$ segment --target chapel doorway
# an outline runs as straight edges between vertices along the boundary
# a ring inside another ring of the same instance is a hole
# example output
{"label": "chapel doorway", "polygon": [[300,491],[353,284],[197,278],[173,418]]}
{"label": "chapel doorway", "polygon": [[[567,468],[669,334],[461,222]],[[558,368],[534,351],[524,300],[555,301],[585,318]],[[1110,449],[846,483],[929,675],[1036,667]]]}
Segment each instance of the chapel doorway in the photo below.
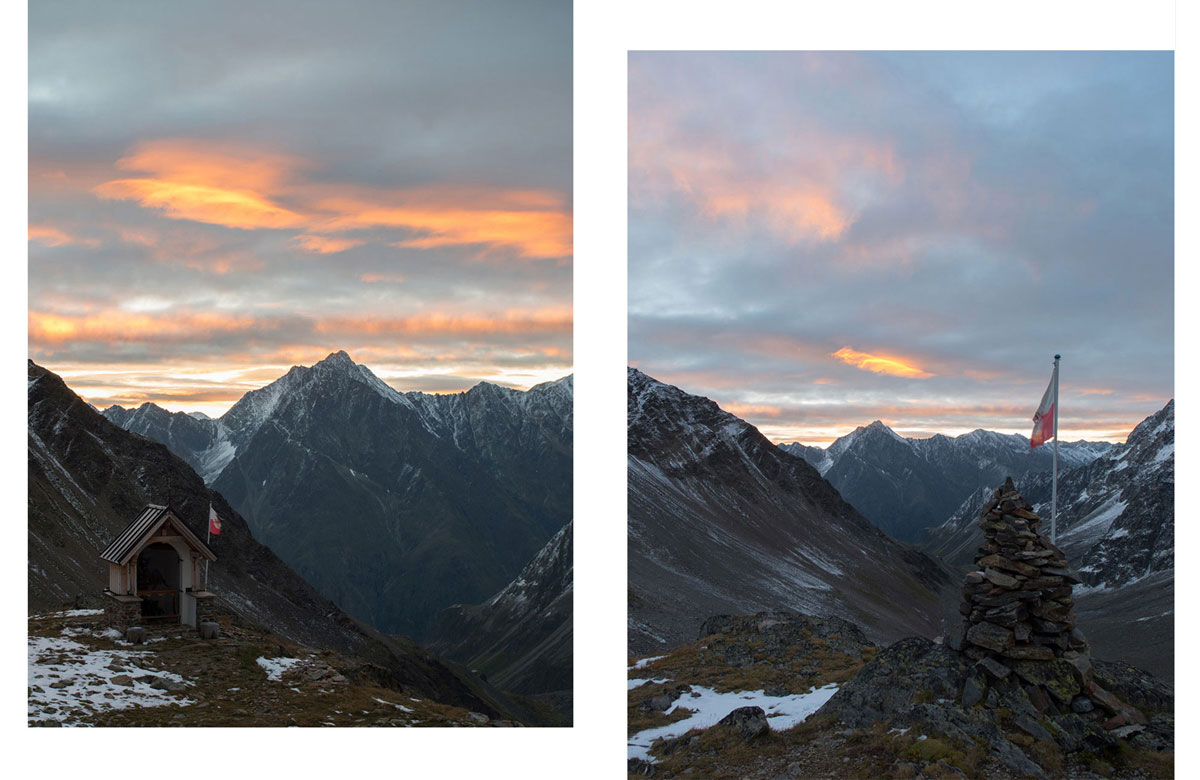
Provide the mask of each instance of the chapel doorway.
{"label": "chapel doorway", "polygon": [[182,560],[171,545],[163,543],[152,543],[142,550],[137,558],[137,594],[142,597],[141,609],[143,622],[176,623],[180,621],[181,570]]}

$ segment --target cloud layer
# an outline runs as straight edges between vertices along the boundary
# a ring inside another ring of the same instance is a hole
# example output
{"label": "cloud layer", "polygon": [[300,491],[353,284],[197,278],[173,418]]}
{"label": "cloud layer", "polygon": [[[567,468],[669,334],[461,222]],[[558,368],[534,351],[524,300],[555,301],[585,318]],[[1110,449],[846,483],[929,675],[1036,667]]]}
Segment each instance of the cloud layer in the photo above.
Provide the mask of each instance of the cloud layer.
{"label": "cloud layer", "polygon": [[642,53],[630,55],[629,360],[651,374],[740,410],[774,439],[822,443],[879,417],[908,435],[963,432],[981,427],[1027,433],[1056,351],[1063,354],[1063,437],[1120,438],[1173,395],[1173,61],[1170,53]]}
{"label": "cloud layer", "polygon": [[173,408],[218,412],[244,392],[276,377],[294,363],[309,363],[342,348],[401,389],[459,390],[485,379],[519,387],[567,374],[571,365],[571,12],[569,4],[541,1],[434,3],[360,2],[347,9],[314,2],[107,5],[49,0],[30,8],[29,134],[30,142],[30,354],[65,376],[94,403],[160,401]]}

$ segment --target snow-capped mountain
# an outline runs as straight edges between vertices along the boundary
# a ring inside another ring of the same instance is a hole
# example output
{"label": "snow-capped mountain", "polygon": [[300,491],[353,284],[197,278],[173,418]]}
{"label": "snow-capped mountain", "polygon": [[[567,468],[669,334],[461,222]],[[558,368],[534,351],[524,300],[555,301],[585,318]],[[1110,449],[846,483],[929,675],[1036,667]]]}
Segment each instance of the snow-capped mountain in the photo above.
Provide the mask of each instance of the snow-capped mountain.
{"label": "snow-capped mountain", "polygon": [[57,375],[29,361],[28,368],[28,599],[31,612],[71,606],[98,607],[108,580],[98,554],[149,503],[168,503],[191,530],[204,539],[210,503],[222,517],[222,533],[209,541],[218,558],[209,571],[209,588],[217,594],[223,607],[280,638],[310,649],[332,651],[370,673],[377,684],[406,689],[414,694],[499,717],[531,721],[529,711],[458,667],[402,638],[387,636],[354,620],[307,583],[253,536],[243,517],[167,447],[112,424],[71,391]]}
{"label": "snow-capped mountain", "polygon": [[479,603],[507,584],[572,516],[572,382],[570,377],[523,392],[482,383],[464,393],[440,396],[398,392],[340,351],[310,367],[294,367],[276,382],[248,393],[217,420],[207,422],[151,409],[104,411],[110,419],[164,442],[195,467],[251,522],[253,533],[324,594],[356,616],[385,631],[423,637],[436,613],[455,603]]}
{"label": "snow-capped mountain", "polygon": [[[1058,490],[1057,542],[1086,585],[1075,592],[1080,625],[1098,653],[1129,662],[1168,677],[1173,675],[1174,603],[1174,401],[1139,424],[1123,444],[1114,447],[1086,465],[1060,471]],[[973,494],[941,528],[935,529],[925,549],[960,570],[970,568],[983,537],[978,520],[983,501],[980,494]],[[1044,519],[1043,526],[1048,530],[1051,513],[1051,474],[1037,471],[1016,479],[1018,488]]]}
{"label": "snow-capped mountain", "polygon": [[939,563],[908,545],[892,540],[864,518],[808,463],[771,444],[757,429],[708,400],[657,381],[634,369],[628,371],[629,651],[641,655],[694,639],[701,623],[713,614],[745,614],[773,608],[853,618],[881,638],[938,633],[944,602],[955,583]]}
{"label": "snow-capped mountain", "polygon": [[477,605],[456,605],[442,612],[434,626],[429,646],[446,657],[460,661],[485,674],[489,682],[506,690],[532,695],[541,694],[569,717],[572,697],[572,675],[573,527],[569,522],[538,553],[512,582],[485,602]]}
{"label": "snow-capped mountain", "polygon": [[[839,438],[825,449],[794,443],[779,445],[786,451],[808,460],[861,513],[894,538],[916,542],[923,541],[926,528],[942,524],[975,490],[1000,484],[1005,478],[1050,468],[1049,456],[1039,449],[1030,454],[1028,438],[979,429],[957,437],[938,435],[925,439],[903,438],[879,420]],[[1060,468],[1084,465],[1108,450],[1111,444],[1081,441],[1060,444]]]}
{"label": "snow-capped mountain", "polygon": [[[1060,453],[1060,473],[1058,489],[1058,545],[1064,550],[1086,584],[1094,587],[1122,585],[1156,572],[1173,569],[1174,515],[1174,401],[1139,424],[1122,445],[1115,446],[1084,466],[1064,467]],[[982,501],[978,493],[969,497],[933,535],[927,548],[955,566],[970,566],[981,535],[977,520]],[[1039,471],[1017,479],[1018,488],[1044,519],[1051,516],[1051,474]]]}

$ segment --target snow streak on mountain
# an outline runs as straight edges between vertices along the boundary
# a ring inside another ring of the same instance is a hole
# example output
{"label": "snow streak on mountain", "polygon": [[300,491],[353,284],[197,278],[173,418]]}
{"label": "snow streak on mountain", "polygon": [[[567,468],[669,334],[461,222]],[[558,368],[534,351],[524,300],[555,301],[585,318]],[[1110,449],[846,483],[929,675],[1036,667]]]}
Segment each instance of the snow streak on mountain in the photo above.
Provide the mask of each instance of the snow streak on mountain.
{"label": "snow streak on mountain", "polygon": [[628,378],[629,571],[629,652],[641,655],[694,639],[702,621],[714,614],[746,614],[773,608],[854,618],[880,637],[893,638],[913,633],[936,634],[940,628],[941,602],[954,585],[944,567],[910,546],[892,540],[868,522],[809,464],[771,444],[756,428],[719,408],[712,400],[691,395],[630,368]]}
{"label": "snow streak on mountain", "polygon": [[246,394],[222,417],[213,421],[165,411],[149,404],[132,411],[113,407],[103,412],[111,421],[167,444],[248,518],[256,535],[323,593],[352,614],[386,631],[424,637],[437,613],[455,603],[480,603],[512,580],[533,557],[572,517],[572,381],[570,377],[519,391],[482,383],[464,393],[443,396],[398,392],[340,351],[311,367],[295,367],[273,384]]}

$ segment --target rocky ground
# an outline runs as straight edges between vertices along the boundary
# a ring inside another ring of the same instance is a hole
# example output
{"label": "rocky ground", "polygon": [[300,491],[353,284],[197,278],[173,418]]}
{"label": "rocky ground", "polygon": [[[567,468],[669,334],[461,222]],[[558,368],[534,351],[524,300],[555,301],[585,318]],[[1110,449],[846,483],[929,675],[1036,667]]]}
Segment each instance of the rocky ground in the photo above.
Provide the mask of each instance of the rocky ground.
{"label": "rocky ground", "polygon": [[327,652],[311,651],[235,620],[224,619],[220,638],[202,641],[190,627],[151,630],[144,645],[130,644],[116,632],[104,628],[100,610],[69,610],[29,617],[29,657],[28,724],[41,726],[515,726],[515,722],[488,719],[487,715],[441,704],[382,684],[380,669]]}
{"label": "rocky ground", "polygon": [[[1090,714],[1074,711],[1086,707],[1073,675],[1033,685],[1014,673],[1001,680],[981,676],[972,659],[944,645],[920,638],[905,639],[884,648],[871,645],[853,624],[786,613],[762,613],[753,616],[707,620],[700,639],[660,657],[631,662],[629,698],[629,776],[782,779],[787,778],[1161,778],[1173,776],[1173,692],[1170,686],[1126,664],[1094,661],[1095,682],[1144,714],[1146,723],[1113,733]],[[700,727],[685,730],[713,693],[735,694],[724,713],[711,715]],[[805,712],[803,703],[823,694],[827,700]],[[1062,695],[1030,698],[1030,688]]]}

